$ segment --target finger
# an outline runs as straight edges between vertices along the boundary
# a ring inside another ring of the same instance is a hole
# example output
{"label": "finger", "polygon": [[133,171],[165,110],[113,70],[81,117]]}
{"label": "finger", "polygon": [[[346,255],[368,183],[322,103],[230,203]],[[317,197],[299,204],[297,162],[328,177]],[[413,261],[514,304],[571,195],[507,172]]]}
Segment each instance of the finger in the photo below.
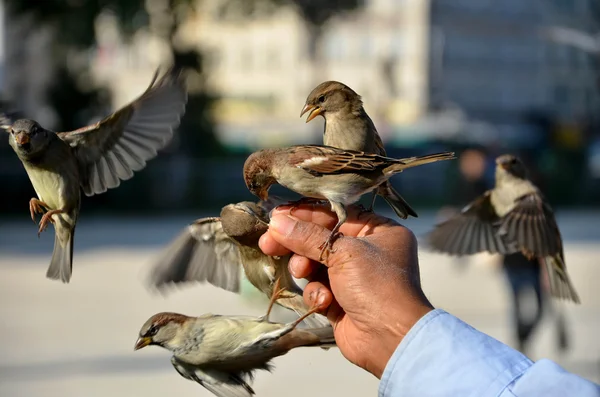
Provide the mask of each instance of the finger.
{"label": "finger", "polygon": [[292,252],[287,248],[274,239],[273,235],[267,231],[267,232],[262,235],[259,240],[259,247],[263,252],[265,254],[271,256],[283,256],[287,255]]}
{"label": "finger", "polygon": [[319,270],[323,265],[317,262],[303,256],[294,254],[290,259],[288,265],[290,273],[296,278],[309,278]]}
{"label": "finger", "polygon": [[[270,245],[270,237],[286,249],[290,251],[313,260],[318,261],[321,253],[320,247],[327,239],[331,233],[329,230],[322,226],[316,224],[298,220],[291,216],[280,214],[271,217],[268,233],[268,237],[261,238],[261,248],[267,255],[273,255],[269,249],[281,249],[275,245]],[[339,237],[335,242],[336,250],[329,255],[327,263],[331,263],[334,259],[335,253],[344,252],[344,246],[348,243],[348,239],[344,237]]]}
{"label": "finger", "polygon": [[310,307],[318,305],[320,309],[319,312],[327,317],[332,324],[335,330],[337,324],[344,312],[335,299],[329,287],[319,281],[309,282],[305,288],[303,296],[306,304]]}
{"label": "finger", "polygon": [[[332,212],[329,205],[314,204],[308,205],[301,205],[291,211],[291,207],[287,206],[276,207],[271,216],[280,215],[291,215],[295,218],[307,222],[315,223],[332,231],[338,220],[336,214]],[[396,223],[388,218],[382,217],[372,212],[366,211],[355,205],[346,206],[347,216],[347,220],[341,227],[339,231],[344,235],[355,237],[364,233],[365,229],[371,229],[376,226],[381,224]]]}

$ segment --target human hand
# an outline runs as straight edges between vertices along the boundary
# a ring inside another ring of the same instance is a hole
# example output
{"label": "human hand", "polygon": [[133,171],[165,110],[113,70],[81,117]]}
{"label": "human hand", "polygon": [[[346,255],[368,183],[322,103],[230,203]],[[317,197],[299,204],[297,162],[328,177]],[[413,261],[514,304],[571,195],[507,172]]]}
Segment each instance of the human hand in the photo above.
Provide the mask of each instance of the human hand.
{"label": "human hand", "polygon": [[268,232],[261,237],[259,246],[267,255],[283,255],[294,252],[289,264],[291,273],[298,278],[306,278],[310,281],[304,291],[304,299],[309,306],[320,300],[323,312],[333,325],[337,344],[343,355],[350,361],[380,378],[388,361],[402,339],[416,322],[433,308],[424,295],[420,285],[416,239],[411,231],[391,220],[373,213],[361,211],[357,206],[348,206],[348,218],[339,231],[343,234],[336,242],[324,265],[318,262],[320,246],[326,239],[337,221],[335,214],[324,205],[301,205],[290,214],[290,207],[279,207],[273,211]]}

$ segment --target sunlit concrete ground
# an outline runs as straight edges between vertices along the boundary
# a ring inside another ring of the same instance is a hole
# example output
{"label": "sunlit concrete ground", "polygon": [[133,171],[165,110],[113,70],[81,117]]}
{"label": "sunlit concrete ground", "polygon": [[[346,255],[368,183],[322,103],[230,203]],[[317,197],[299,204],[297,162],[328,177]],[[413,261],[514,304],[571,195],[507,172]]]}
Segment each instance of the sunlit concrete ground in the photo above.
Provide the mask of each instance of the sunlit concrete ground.
{"label": "sunlit concrete ground", "polygon": [[[144,219],[88,218],[84,213],[77,230],[73,280],[68,286],[44,278],[53,243],[53,231],[46,232],[38,241],[35,227],[24,213],[22,222],[0,223],[0,396],[50,397],[137,396],[151,397],[178,396],[211,396],[201,386],[180,377],[171,367],[168,352],[152,347],[134,353],[132,348],[140,326],[152,314],[159,311],[176,311],[192,315],[210,312],[225,314],[264,314],[265,301],[248,290],[242,298],[207,285],[196,285],[177,290],[165,297],[151,293],[141,282],[156,252],[194,217]],[[566,255],[570,273],[583,301],[581,306],[565,305],[560,308],[567,316],[572,347],[566,355],[558,354],[555,326],[549,314],[535,334],[531,352],[532,359],[550,357],[568,369],[595,381],[600,382],[600,246],[600,213],[565,213],[559,213],[559,222],[566,241]],[[508,289],[494,259],[485,255],[471,258],[462,272],[450,258],[421,251],[420,258],[424,290],[435,305],[449,311],[504,342],[514,345],[510,324]],[[258,396],[359,396],[376,395],[378,383],[376,379],[345,361],[337,350],[301,349],[275,360],[275,373],[258,372],[254,387]],[[419,235],[425,232],[434,221],[432,214],[423,213],[419,219],[404,222]],[[291,319],[289,314],[279,311],[280,319]]]}

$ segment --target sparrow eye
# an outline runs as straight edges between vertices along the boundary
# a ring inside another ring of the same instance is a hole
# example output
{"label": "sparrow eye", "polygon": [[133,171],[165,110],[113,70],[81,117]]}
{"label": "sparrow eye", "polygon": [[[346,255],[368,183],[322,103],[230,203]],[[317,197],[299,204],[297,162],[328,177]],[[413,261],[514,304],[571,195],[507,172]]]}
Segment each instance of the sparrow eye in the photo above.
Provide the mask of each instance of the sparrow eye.
{"label": "sparrow eye", "polygon": [[147,336],[152,336],[156,335],[158,331],[158,327],[156,325],[152,325],[147,332]]}
{"label": "sparrow eye", "polygon": [[322,95],[318,98],[318,102],[320,103],[324,103],[325,99],[325,97],[326,96]]}

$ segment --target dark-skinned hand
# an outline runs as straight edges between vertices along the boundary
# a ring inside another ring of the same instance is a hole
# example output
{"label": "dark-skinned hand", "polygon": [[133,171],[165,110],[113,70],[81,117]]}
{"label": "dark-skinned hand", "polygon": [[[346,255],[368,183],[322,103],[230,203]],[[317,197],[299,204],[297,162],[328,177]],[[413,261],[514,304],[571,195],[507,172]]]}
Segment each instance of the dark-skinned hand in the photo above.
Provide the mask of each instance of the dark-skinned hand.
{"label": "dark-skinned hand", "polygon": [[297,278],[307,278],[309,282],[304,291],[304,299],[308,305],[319,304],[334,327],[336,342],[343,355],[350,361],[380,378],[387,363],[400,342],[415,323],[433,308],[424,295],[420,285],[416,239],[411,231],[390,219],[362,210],[357,206],[349,206],[348,218],[339,231],[343,234],[335,243],[332,251],[322,264],[317,261],[320,254],[320,246],[327,238],[337,219],[327,205],[302,205],[293,209],[283,206],[273,211],[268,232],[261,237],[260,247],[267,255],[283,255],[294,252],[289,264],[291,273]]}

